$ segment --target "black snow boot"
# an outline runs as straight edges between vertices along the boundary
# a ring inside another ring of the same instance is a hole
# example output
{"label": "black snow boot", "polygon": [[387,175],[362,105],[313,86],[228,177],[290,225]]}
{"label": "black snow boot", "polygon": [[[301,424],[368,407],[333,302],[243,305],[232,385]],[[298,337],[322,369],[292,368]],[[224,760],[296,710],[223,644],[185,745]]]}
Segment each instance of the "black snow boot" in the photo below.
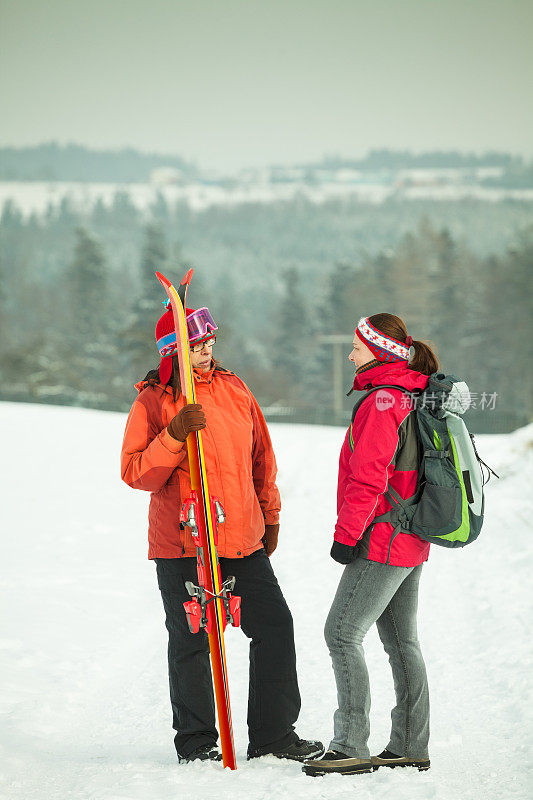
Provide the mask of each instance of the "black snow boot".
{"label": "black snow boot", "polygon": [[377,756],[372,756],[371,759],[374,770],[383,766],[392,768],[397,767],[417,767],[420,772],[430,768],[430,759],[420,759],[398,756],[385,749],[384,751]]}
{"label": "black snow boot", "polygon": [[261,750],[249,749],[247,756],[248,760],[266,755],[272,755],[278,758],[283,758],[302,762],[307,759],[317,758],[324,753],[324,747],[322,742],[313,740],[305,740],[298,738],[295,741],[279,749],[274,750],[262,749]]}
{"label": "black snow boot", "polygon": [[222,760],[222,755],[215,744],[203,744],[186,756],[183,756],[178,753],[178,761],[180,764],[195,761],[204,761],[211,760],[218,761]]}

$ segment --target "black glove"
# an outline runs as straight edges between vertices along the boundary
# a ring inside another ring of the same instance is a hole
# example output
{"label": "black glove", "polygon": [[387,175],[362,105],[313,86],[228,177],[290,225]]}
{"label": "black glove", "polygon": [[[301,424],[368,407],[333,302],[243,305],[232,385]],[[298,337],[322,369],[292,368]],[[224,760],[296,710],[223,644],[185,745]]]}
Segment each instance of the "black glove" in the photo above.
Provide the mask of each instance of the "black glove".
{"label": "black glove", "polygon": [[341,564],[345,565],[351,563],[354,559],[356,555],[356,546],[352,546],[334,541],[330,553],[332,559]]}

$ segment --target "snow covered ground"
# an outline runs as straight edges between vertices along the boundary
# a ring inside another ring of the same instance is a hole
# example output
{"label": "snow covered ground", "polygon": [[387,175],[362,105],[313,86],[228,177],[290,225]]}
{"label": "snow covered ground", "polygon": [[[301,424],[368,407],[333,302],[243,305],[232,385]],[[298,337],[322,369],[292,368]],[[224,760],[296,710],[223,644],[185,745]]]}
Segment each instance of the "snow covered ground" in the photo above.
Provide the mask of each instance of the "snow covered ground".
{"label": "snow covered ground", "polygon": [[356,199],[361,202],[379,205],[390,198],[409,200],[427,199],[449,201],[458,201],[468,198],[495,203],[505,200],[533,201],[533,189],[504,189],[488,187],[477,184],[447,183],[443,185],[399,186],[393,183],[349,183],[325,181],[313,186],[301,181],[285,183],[272,183],[259,180],[251,183],[241,182],[229,187],[219,185],[196,183],[181,185],[161,185],[145,183],[111,183],[20,181],[0,181],[0,213],[8,200],[12,200],[25,216],[35,213],[42,216],[50,206],[57,207],[66,197],[76,209],[88,214],[99,199],[107,207],[112,205],[117,194],[127,193],[132,203],[143,212],[155,202],[159,192],[171,206],[180,201],[185,202],[194,210],[201,210],[214,206],[233,206],[246,203],[267,203],[292,200],[296,197],[304,197],[311,203],[321,204],[333,199]]}
{"label": "snow covered ground", "polygon": [[[485,527],[478,542],[462,551],[432,550],[421,586],[420,636],[428,668],[432,705],[431,771],[382,770],[370,775],[311,779],[301,773],[299,765],[268,758],[246,763],[247,641],[241,631],[228,630],[226,643],[239,768],[233,773],[217,764],[178,765],[174,755],[166,670],[166,639],[154,565],[146,560],[146,514],[148,495],[128,489],[119,478],[119,454],[125,415],[72,408],[0,403],[2,438],[2,567],[0,574],[2,607],[1,658],[0,796],[14,800],[165,800],[208,797],[235,800],[344,798],[410,800],[498,800],[532,797],[527,762],[532,734],[530,682],[531,664],[529,591],[531,584],[531,463],[533,424],[512,434],[477,436],[479,454],[502,476],[487,485]],[[333,674],[321,631],[341,570],[328,556],[333,526],[337,459],[344,431],[328,427],[272,425],[283,503],[280,546],[271,559],[294,616],[303,707],[297,733],[330,742],[335,701]],[[373,693],[371,750],[378,753],[387,742],[393,693],[388,661],[373,630],[365,641]]]}

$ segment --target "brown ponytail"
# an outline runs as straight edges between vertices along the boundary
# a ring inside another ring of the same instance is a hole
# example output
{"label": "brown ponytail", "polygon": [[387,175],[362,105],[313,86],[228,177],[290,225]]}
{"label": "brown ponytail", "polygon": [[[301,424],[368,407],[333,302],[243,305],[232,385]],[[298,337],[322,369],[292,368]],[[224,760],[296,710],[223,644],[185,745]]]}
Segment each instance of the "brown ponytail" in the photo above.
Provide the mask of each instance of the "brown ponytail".
{"label": "brown ponytail", "polygon": [[[436,354],[428,343],[413,339],[412,344],[415,350],[415,355],[413,360],[408,363],[408,368],[426,375],[430,375],[439,370],[439,362]],[[369,320],[374,327],[386,336],[392,337],[398,341],[405,343],[408,333],[404,322],[399,316],[384,312],[370,316]]]}

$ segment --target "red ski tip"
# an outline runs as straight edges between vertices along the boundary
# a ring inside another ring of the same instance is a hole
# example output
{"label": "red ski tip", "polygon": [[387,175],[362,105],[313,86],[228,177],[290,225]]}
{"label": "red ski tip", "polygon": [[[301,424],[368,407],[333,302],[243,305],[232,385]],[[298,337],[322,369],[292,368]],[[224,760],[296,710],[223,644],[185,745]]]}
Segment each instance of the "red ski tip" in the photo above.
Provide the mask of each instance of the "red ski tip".
{"label": "red ski tip", "polygon": [[192,277],[193,271],[192,267],[184,276],[181,281],[179,285],[188,285],[190,282]]}
{"label": "red ski tip", "polygon": [[165,286],[165,287],[170,286],[172,285],[170,280],[168,280],[165,276],[160,273],[156,271],[156,275],[161,284]]}

